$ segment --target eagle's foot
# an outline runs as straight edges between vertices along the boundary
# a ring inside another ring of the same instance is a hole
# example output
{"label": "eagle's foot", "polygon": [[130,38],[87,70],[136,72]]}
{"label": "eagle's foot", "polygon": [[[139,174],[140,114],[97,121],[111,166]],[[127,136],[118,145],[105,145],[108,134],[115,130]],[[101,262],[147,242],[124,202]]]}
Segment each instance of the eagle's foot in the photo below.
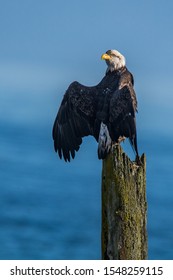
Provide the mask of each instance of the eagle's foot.
{"label": "eagle's foot", "polygon": [[127,137],[121,136],[118,138],[118,143],[124,142],[126,138]]}

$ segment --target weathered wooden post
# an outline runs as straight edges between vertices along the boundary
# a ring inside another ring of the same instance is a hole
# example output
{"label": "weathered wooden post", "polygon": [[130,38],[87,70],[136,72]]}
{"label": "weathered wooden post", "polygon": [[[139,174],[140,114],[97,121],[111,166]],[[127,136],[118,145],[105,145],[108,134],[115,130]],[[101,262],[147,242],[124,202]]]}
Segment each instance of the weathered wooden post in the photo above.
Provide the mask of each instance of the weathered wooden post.
{"label": "weathered wooden post", "polygon": [[115,145],[112,151],[103,162],[102,177],[102,259],[107,260],[143,260],[147,258],[147,241],[146,218],[147,207],[146,194],[146,159],[144,154],[141,158],[142,165],[138,167],[129,159],[123,151],[120,145]]}

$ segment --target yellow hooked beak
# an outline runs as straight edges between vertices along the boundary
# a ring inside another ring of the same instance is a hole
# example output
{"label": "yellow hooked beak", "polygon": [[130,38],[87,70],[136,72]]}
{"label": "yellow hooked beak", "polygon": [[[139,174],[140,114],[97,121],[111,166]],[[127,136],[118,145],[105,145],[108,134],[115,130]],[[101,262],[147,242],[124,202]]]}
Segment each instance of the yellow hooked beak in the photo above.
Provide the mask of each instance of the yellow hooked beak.
{"label": "yellow hooked beak", "polygon": [[108,54],[104,53],[101,57],[102,60],[110,60],[111,58]]}

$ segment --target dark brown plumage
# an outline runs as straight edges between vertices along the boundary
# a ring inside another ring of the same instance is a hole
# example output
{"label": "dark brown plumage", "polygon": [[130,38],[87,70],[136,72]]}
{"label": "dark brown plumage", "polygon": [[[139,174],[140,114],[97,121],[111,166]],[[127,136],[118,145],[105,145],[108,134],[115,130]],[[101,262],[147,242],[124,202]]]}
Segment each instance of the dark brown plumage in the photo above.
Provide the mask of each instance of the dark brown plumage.
{"label": "dark brown plumage", "polygon": [[123,64],[119,63],[120,67],[112,67],[113,63],[109,65],[108,57],[111,58],[110,52],[120,54],[116,51],[109,51],[101,57],[105,59],[108,65],[107,73],[98,85],[91,87],[87,87],[77,82],[72,83],[67,90],[64,96],[54,123],[53,130],[53,136],[55,151],[58,152],[60,158],[64,158],[65,161],[70,161],[70,159],[75,157],[75,152],[79,150],[83,136],[93,135],[99,144],[98,147],[98,155],[99,159],[104,159],[110,150],[112,143],[118,142],[119,137],[128,137],[137,157],[138,157],[135,114],[137,110],[137,102],[135,92],[133,86],[133,76],[127,69],[125,65],[125,59]]}

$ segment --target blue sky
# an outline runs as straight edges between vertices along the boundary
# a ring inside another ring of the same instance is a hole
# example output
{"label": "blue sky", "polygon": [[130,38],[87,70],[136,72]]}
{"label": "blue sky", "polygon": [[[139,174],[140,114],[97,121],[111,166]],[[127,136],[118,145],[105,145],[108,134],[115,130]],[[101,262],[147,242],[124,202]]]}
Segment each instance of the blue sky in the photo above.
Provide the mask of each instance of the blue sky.
{"label": "blue sky", "polygon": [[[1,79],[6,81],[14,75],[18,80],[21,73],[23,80],[28,86],[27,79],[32,81],[36,84],[35,78],[39,82],[43,76],[44,83],[55,80],[56,75],[58,81],[67,81],[67,83],[72,79],[78,78],[87,83],[93,83],[98,81],[102,76],[106,66],[100,60],[100,55],[109,48],[117,49],[125,55],[127,60],[127,65],[139,80],[144,75],[147,77],[152,75],[155,79],[161,76],[167,78],[169,74],[164,71],[170,71],[173,60],[172,48],[173,42],[173,33],[171,32],[173,24],[173,20],[172,13],[173,5],[172,1],[156,1],[151,0],[141,1],[136,0],[128,1],[129,0],[117,1],[113,0],[108,2],[102,0],[90,1],[84,1],[32,0],[28,1],[18,0],[14,1],[6,0],[0,2],[0,32],[1,36],[0,53],[0,69]],[[36,73],[33,78],[32,71]],[[5,67],[5,73],[2,72]],[[12,81],[15,87],[15,81]]]}
{"label": "blue sky", "polygon": [[[167,134],[164,118],[169,121],[172,116],[172,80],[173,72],[172,68],[173,60],[173,34],[172,30],[173,22],[172,12],[173,8],[173,1],[160,1],[148,0],[144,1],[132,0],[114,1],[92,0],[84,1],[32,0],[28,1],[18,0],[14,1],[6,0],[0,0],[0,33],[1,37],[0,52],[0,102],[3,108],[1,115],[4,118],[9,116],[7,107],[5,116],[5,108],[11,98],[21,99],[20,92],[25,104],[28,100],[28,94],[41,95],[47,104],[48,97],[55,115],[57,108],[55,101],[59,102],[64,92],[70,83],[75,80],[87,85],[97,84],[103,76],[106,68],[105,64],[100,58],[101,54],[109,49],[117,49],[125,55],[128,67],[134,76],[140,114],[137,117],[142,120],[139,129],[143,130],[151,127],[158,130],[161,125]],[[11,112],[17,118],[18,108],[13,105]],[[164,110],[164,116],[159,113]],[[32,111],[35,107],[31,106]]]}

